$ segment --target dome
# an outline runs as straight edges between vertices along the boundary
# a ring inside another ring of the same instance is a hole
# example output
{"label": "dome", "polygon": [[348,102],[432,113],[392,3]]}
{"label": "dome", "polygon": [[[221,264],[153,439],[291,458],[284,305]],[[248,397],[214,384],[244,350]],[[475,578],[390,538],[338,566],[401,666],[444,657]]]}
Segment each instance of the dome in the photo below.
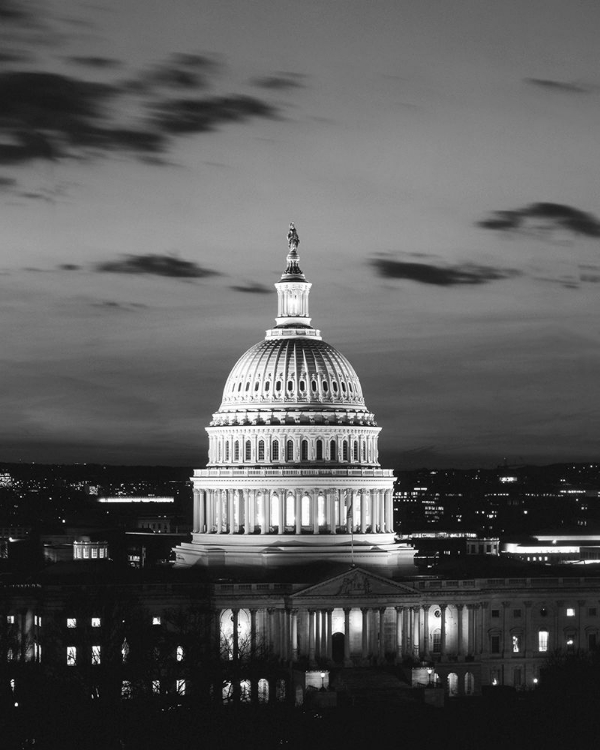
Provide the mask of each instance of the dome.
{"label": "dome", "polygon": [[243,354],[233,368],[226,382],[219,412],[244,409],[297,409],[335,410],[339,409],[365,411],[364,399],[357,374],[347,359],[333,347],[320,339],[295,336],[290,338],[268,338],[255,345]]}

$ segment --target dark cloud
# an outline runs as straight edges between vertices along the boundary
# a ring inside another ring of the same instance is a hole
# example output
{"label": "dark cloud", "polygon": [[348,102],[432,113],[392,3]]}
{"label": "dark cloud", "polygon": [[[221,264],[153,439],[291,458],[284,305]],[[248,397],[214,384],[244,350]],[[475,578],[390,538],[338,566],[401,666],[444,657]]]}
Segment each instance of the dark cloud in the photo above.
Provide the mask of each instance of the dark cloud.
{"label": "dark cloud", "polygon": [[464,264],[452,266],[438,266],[427,264],[400,261],[389,258],[374,258],[370,262],[380,276],[391,279],[404,279],[419,283],[438,286],[479,285],[520,275],[518,271],[511,269],[503,269],[473,264]]}
{"label": "dark cloud", "polygon": [[92,308],[93,307],[111,310],[122,310],[128,312],[136,311],[147,307],[146,305],[139,303],[122,303],[111,300],[102,300],[100,301],[91,303]]}
{"label": "dark cloud", "polygon": [[65,264],[60,264],[58,267],[59,270],[72,271],[80,270],[81,267],[78,265],[70,263],[63,263]]}
{"label": "dark cloud", "polygon": [[31,13],[29,9],[25,7],[26,3],[15,0],[0,0],[0,21],[7,22],[20,22],[30,20],[31,16]]}
{"label": "dark cloud", "polygon": [[70,62],[87,67],[99,69],[113,69],[121,67],[122,63],[118,60],[110,58],[98,56],[72,56],[66,59]]}
{"label": "dark cloud", "polygon": [[256,117],[270,119],[277,119],[278,111],[273,105],[253,97],[242,95],[230,95],[196,99],[188,99],[168,100],[157,105],[157,113],[155,121],[160,128],[170,134],[198,133],[214,131],[219,125],[230,123],[240,123]]}
{"label": "dark cloud", "polygon": [[218,275],[215,271],[201,267],[196,262],[183,260],[174,256],[155,254],[147,254],[143,255],[127,255],[119,260],[100,263],[96,265],[96,271],[126,274],[140,274],[180,278],[203,278]]}
{"label": "dark cloud", "polygon": [[245,285],[233,285],[230,287],[232,290],[246,293],[263,294],[271,294],[272,290],[264,285],[257,283],[249,283]]}
{"label": "dark cloud", "polygon": [[304,77],[300,74],[282,72],[269,76],[261,77],[253,79],[252,83],[259,87],[270,90],[287,90],[297,88],[302,88],[304,85],[302,81]]}
{"label": "dark cloud", "polygon": [[6,190],[15,187],[17,183],[16,179],[12,178],[4,177],[0,176],[0,190]]}
{"label": "dark cloud", "polygon": [[28,72],[7,72],[0,75],[0,132],[6,137],[0,147],[0,164],[21,164],[37,159],[54,160],[80,154],[87,151],[119,149],[145,152],[160,149],[163,144],[162,135],[144,130],[104,125],[104,106],[118,93],[113,86],[87,81],[52,73]]}
{"label": "dark cloud", "polygon": [[159,87],[174,88],[186,88],[203,89],[210,86],[212,77],[218,72],[220,65],[215,59],[199,54],[179,53],[170,56],[167,61],[154,67],[139,78],[137,82],[143,89]]}
{"label": "dark cloud", "polygon": [[590,92],[590,89],[574,83],[564,82],[549,79],[527,78],[524,81],[529,84],[548,89],[562,92],[580,94],[586,94]]}
{"label": "dark cloud", "polygon": [[581,235],[589,237],[600,237],[600,220],[592,214],[580,210],[567,205],[545,202],[531,204],[521,209],[494,211],[489,218],[480,221],[476,224],[483,228],[501,231],[537,230],[545,231],[555,229],[566,230],[576,235]]}

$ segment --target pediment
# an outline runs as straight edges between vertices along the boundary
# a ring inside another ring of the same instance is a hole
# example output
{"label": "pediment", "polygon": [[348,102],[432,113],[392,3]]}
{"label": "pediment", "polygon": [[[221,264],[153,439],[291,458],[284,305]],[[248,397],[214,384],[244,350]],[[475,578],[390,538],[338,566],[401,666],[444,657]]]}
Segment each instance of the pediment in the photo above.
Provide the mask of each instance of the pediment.
{"label": "pediment", "polygon": [[297,600],[319,598],[336,598],[351,599],[370,598],[382,596],[399,596],[418,593],[416,589],[408,585],[395,582],[373,573],[360,568],[353,568],[345,572],[308,587],[292,595],[292,599]]}

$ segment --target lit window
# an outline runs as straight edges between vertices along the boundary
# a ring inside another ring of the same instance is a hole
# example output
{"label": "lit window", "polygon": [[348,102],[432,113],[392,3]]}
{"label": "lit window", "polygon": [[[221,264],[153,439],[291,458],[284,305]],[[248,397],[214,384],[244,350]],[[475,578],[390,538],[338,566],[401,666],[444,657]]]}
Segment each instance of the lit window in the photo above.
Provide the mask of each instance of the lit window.
{"label": "lit window", "polygon": [[152,624],[155,625],[160,625],[161,623],[161,617],[159,616],[153,616],[152,620]]}
{"label": "lit window", "polygon": [[77,626],[77,622],[76,618],[67,618],[67,628],[76,628]]}
{"label": "lit window", "polygon": [[513,653],[520,653],[521,649],[521,637],[518,635],[513,635],[512,638],[512,649]]}
{"label": "lit window", "polygon": [[132,696],[132,686],[131,681],[127,680],[122,681],[121,694],[122,699],[130,699]]}
{"label": "lit window", "polygon": [[92,553],[92,558],[97,558],[98,556],[98,549],[94,547],[91,551]]}
{"label": "lit window", "polygon": [[100,665],[101,661],[101,645],[92,645],[92,665]]}
{"label": "lit window", "polygon": [[566,612],[566,616],[569,617],[573,617],[575,616],[575,612],[574,608],[567,608]]}
{"label": "lit window", "polygon": [[128,659],[129,651],[129,645],[126,639],[124,639],[121,649],[122,659],[123,663],[126,663]]}
{"label": "lit window", "polygon": [[176,653],[176,657],[177,661],[183,661],[184,655],[184,650],[182,646],[177,646]]}
{"label": "lit window", "polygon": [[7,624],[14,624],[15,622],[15,616],[13,615],[7,615],[6,622],[7,620]]}
{"label": "lit window", "polygon": [[101,627],[101,619],[98,617],[92,617],[91,620],[91,626],[94,627]]}
{"label": "lit window", "polygon": [[160,681],[158,680],[152,680],[152,692],[155,694],[160,694]]}
{"label": "lit window", "polygon": [[548,648],[548,638],[549,634],[548,631],[543,630],[538,632],[538,648],[539,652],[547,652]]}
{"label": "lit window", "polygon": [[186,684],[184,679],[178,679],[176,682],[176,689],[178,694],[181,695],[185,695],[186,688]]}
{"label": "lit window", "polygon": [[100,548],[99,551],[99,558],[103,558],[106,556],[106,552],[105,548]]}
{"label": "lit window", "polygon": [[77,650],[75,646],[67,646],[67,666],[76,666],[77,660]]}

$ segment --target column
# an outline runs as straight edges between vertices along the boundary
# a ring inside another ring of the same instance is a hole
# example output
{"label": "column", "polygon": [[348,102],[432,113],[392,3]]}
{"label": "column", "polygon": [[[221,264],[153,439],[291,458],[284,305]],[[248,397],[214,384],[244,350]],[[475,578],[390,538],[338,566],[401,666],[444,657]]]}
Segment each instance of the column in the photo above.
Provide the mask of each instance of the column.
{"label": "column", "polygon": [[279,513],[278,533],[283,534],[285,530],[285,497],[283,492],[280,489],[278,493]]}
{"label": "column", "polygon": [[402,619],[403,617],[403,608],[398,606],[394,608],[396,614],[395,627],[395,637],[394,652],[395,660],[398,664],[402,655],[403,635]]}
{"label": "column", "polygon": [[260,527],[260,534],[266,534],[268,529],[267,522],[267,500],[266,491],[263,489],[261,489],[262,513],[262,521]]}
{"label": "column", "polygon": [[239,613],[239,609],[232,609],[233,617],[233,652],[232,654],[234,662],[239,658],[239,634],[238,627]]}
{"label": "column", "polygon": [[350,640],[350,608],[344,608],[344,666],[348,667],[352,665],[351,659]]}
{"label": "column", "polygon": [[416,607],[412,609],[414,613],[413,634],[413,651],[415,656],[419,657],[421,649],[420,632],[420,607]]}
{"label": "column", "polygon": [[333,609],[326,609],[326,641],[325,654],[326,658],[330,661],[332,660],[332,621]]}
{"label": "column", "polygon": [[371,521],[372,533],[377,533],[378,528],[380,524],[379,514],[378,491],[372,488],[369,492],[370,497],[371,515]]}
{"label": "column", "polygon": [[302,490],[296,489],[295,492],[295,534],[300,536],[301,532],[302,512]]}
{"label": "column", "polygon": [[251,533],[251,527],[253,529],[253,519],[251,515],[251,511],[250,490],[246,488],[243,492],[244,512],[244,533],[247,535]]}
{"label": "column", "polygon": [[194,488],[193,493],[193,532],[195,533],[200,531],[199,517],[200,491]]}
{"label": "column", "polygon": [[198,530],[200,533],[204,533],[205,527],[205,499],[207,494],[205,490],[199,490],[198,499],[198,510],[197,514]]}
{"label": "column", "polygon": [[413,629],[413,616],[414,608],[409,606],[404,612],[405,620],[403,624],[404,636],[404,640],[403,655],[413,655],[413,638],[414,634]]}
{"label": "column", "polygon": [[315,614],[315,652],[316,658],[321,658],[322,654],[321,648],[322,642],[322,623],[321,610],[316,609]]}
{"label": "column", "polygon": [[216,490],[215,492],[216,526],[217,534],[222,534],[222,513],[223,509],[222,496],[222,490]]}
{"label": "column", "polygon": [[355,514],[354,502],[355,500],[353,491],[348,488],[345,500],[346,530],[348,534],[352,533],[353,522],[354,512]]}
{"label": "column", "polygon": [[236,498],[237,490],[229,490],[228,503],[228,533],[231,534],[235,533],[236,529],[235,518],[235,502]]}
{"label": "column", "polygon": [[282,628],[281,651],[281,656],[284,661],[289,661],[290,647],[290,612],[287,610],[281,610],[282,622]]}
{"label": "column", "polygon": [[250,609],[250,644],[251,656],[253,659],[256,655],[256,609]]}
{"label": "column", "polygon": [[532,614],[532,601],[524,601],[525,609],[525,632],[524,655],[525,658],[533,655],[533,652],[537,650],[537,643],[534,642],[535,635],[532,631],[531,612]]}
{"label": "column", "polygon": [[335,495],[335,490],[330,489],[326,491],[326,500],[328,512],[328,525],[330,533],[336,535],[336,518]]}
{"label": "column", "polygon": [[386,607],[381,607],[383,608],[379,608],[379,648],[378,653],[379,663],[383,664],[385,660],[385,641],[384,618]]}
{"label": "column", "polygon": [[360,490],[358,494],[360,497],[360,530],[362,534],[366,534],[367,518],[367,509],[366,494],[364,490]]}
{"label": "column", "polygon": [[441,616],[441,659],[443,662],[446,658],[446,616],[447,604],[440,604]]}
{"label": "column", "polygon": [[510,601],[502,601],[502,609],[502,654],[504,658],[510,658],[512,654],[512,641],[510,631],[507,622],[507,611],[510,606]]}
{"label": "column", "polygon": [[474,639],[475,630],[474,615],[474,604],[467,604],[467,653],[469,656],[473,656],[475,652]]}
{"label": "column", "polygon": [[464,604],[461,603],[456,605],[457,613],[457,654],[459,661],[462,660],[463,652],[463,614]]}
{"label": "column", "polygon": [[365,607],[361,608],[362,616],[362,659],[365,660],[368,658],[368,616],[369,610]]}
{"label": "column", "polygon": [[214,525],[214,490],[210,489],[206,491],[206,532],[210,533]]}
{"label": "column", "polygon": [[486,653],[490,650],[488,649],[489,644],[486,636],[486,612],[488,608],[488,602],[482,602],[479,607],[480,615],[480,623],[481,627],[480,634],[480,653]]}
{"label": "column", "polygon": [[393,494],[391,490],[385,490],[385,532],[392,533],[394,529],[393,522]]}
{"label": "column", "polygon": [[318,511],[318,498],[319,492],[316,488],[311,491],[311,508],[312,520],[313,534],[319,534]]}
{"label": "column", "polygon": [[429,658],[430,651],[429,622],[429,604],[422,605],[423,617],[423,648],[422,648],[425,658]]}
{"label": "column", "polygon": [[291,612],[291,657],[293,662],[296,662],[298,659],[298,610],[294,608]]}
{"label": "column", "polygon": [[312,668],[316,666],[315,651],[315,614],[314,610],[308,610],[309,626],[309,667]]}
{"label": "column", "polygon": [[263,533],[270,534],[271,520],[271,496],[270,489],[263,489],[264,507],[265,529]]}

